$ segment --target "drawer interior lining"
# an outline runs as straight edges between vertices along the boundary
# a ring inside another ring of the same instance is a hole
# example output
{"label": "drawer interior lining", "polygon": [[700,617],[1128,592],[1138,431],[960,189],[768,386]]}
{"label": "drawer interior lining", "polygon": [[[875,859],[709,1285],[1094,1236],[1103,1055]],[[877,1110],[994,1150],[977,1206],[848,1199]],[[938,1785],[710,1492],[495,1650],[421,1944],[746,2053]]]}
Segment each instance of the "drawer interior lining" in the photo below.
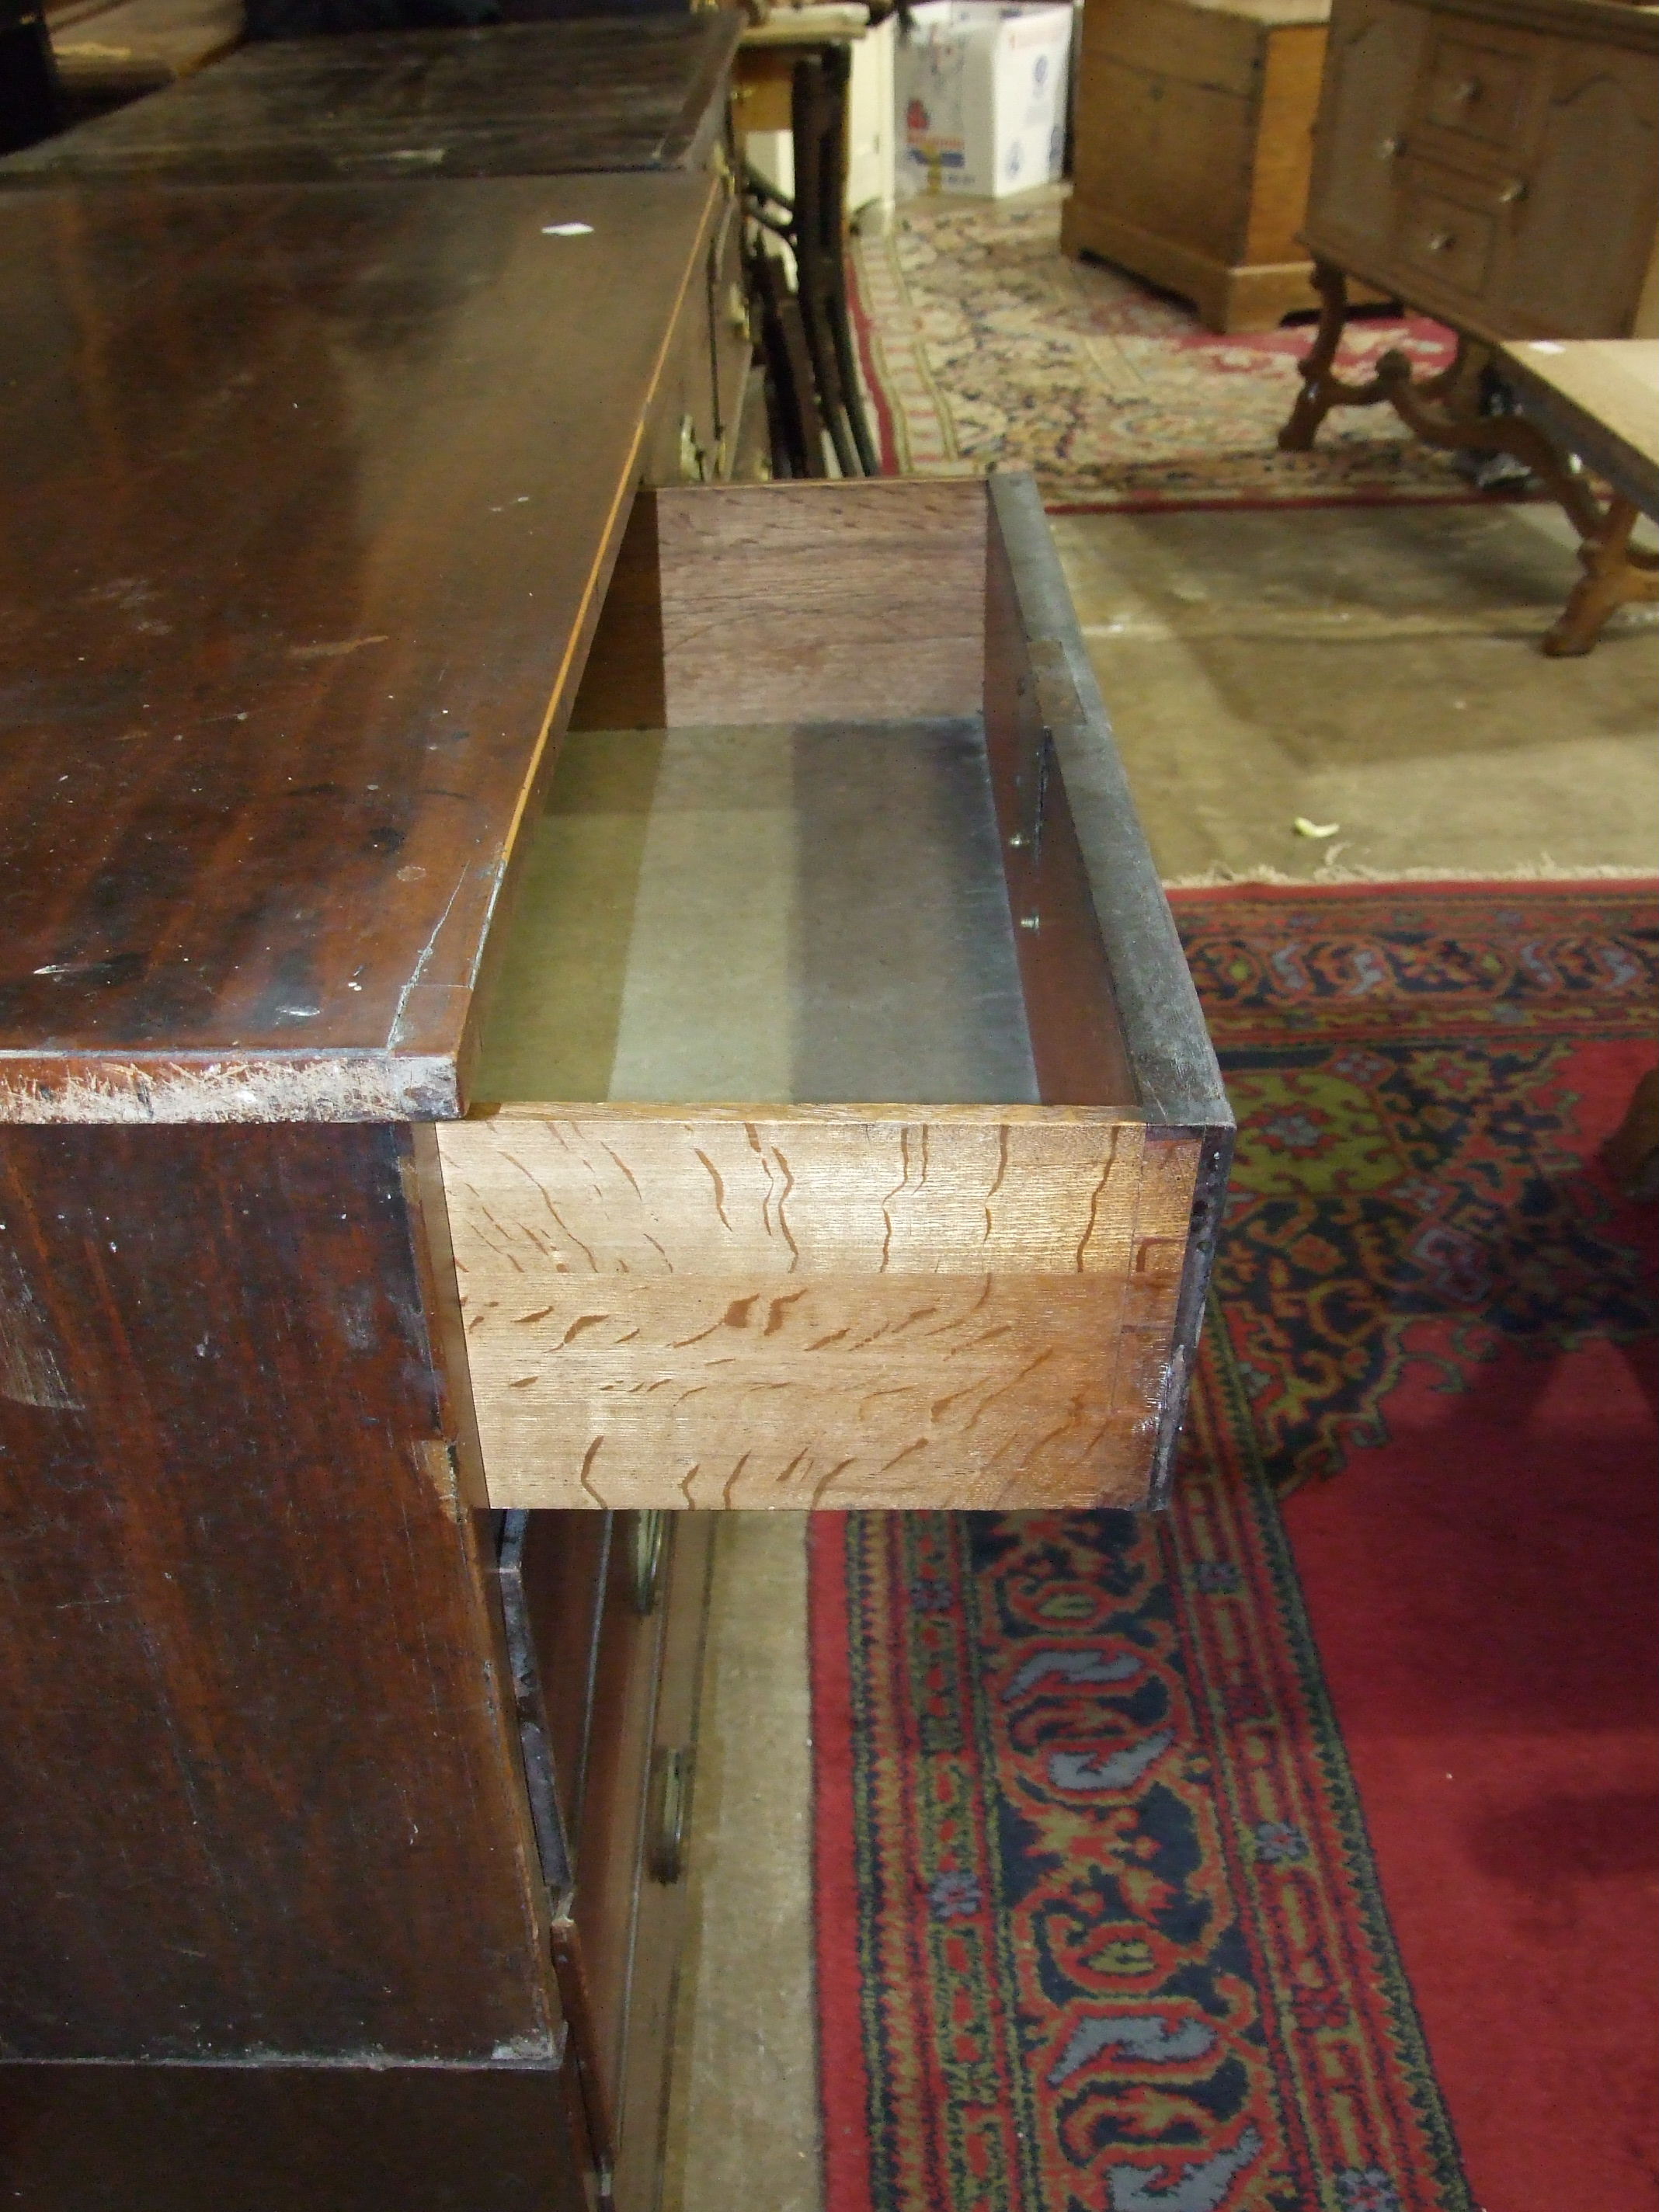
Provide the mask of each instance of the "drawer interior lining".
{"label": "drawer interior lining", "polygon": [[682,729],[573,732],[523,864],[512,932],[482,1037],[473,1093],[482,1100],[849,1102],[862,1099],[1034,1104],[1039,1099],[981,727],[977,717],[889,722],[720,725]]}
{"label": "drawer interior lining", "polygon": [[[475,1110],[504,1103],[903,1104],[1145,1109],[1142,1061],[1160,1070],[1199,1019],[1188,982],[1171,1039],[1164,1001],[1185,968],[1138,832],[1032,486],[1010,477],[696,487],[641,495],[625,531],[566,734],[562,782],[527,816],[479,993],[465,1095]],[[1129,1046],[1115,969],[1103,935],[1102,897],[1148,968],[1152,1003]]]}

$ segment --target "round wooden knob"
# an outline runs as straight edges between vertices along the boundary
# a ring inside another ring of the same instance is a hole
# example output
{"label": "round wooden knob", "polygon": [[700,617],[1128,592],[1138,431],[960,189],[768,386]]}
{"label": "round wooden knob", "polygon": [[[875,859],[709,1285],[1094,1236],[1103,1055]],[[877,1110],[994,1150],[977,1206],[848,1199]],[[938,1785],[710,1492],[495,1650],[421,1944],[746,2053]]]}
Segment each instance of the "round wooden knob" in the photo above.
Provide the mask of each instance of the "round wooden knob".
{"label": "round wooden knob", "polygon": [[1465,106],[1473,105],[1480,97],[1482,90],[1481,82],[1477,78],[1470,77],[1461,82],[1455,89],[1454,99],[1457,104]]}
{"label": "round wooden knob", "polygon": [[1455,234],[1444,229],[1431,233],[1427,242],[1431,251],[1438,253],[1449,251],[1456,244]]}
{"label": "round wooden knob", "polygon": [[1378,149],[1379,157],[1387,161],[1396,158],[1403,152],[1404,142],[1401,137],[1391,134],[1384,137],[1379,143]]}

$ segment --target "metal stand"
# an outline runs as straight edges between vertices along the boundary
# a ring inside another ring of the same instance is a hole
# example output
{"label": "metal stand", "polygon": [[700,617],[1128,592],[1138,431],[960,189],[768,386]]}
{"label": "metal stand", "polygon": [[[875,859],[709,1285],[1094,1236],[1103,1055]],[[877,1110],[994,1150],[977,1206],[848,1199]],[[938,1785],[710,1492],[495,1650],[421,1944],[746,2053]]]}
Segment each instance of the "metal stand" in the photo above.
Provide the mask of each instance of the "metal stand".
{"label": "metal stand", "polygon": [[[813,441],[827,432],[842,477],[878,476],[882,471],[860,391],[847,289],[842,212],[846,189],[846,125],[850,58],[845,46],[828,45],[796,62],[792,79],[792,129],[795,168],[795,196],[788,198],[745,164],[745,211],[752,222],[785,240],[794,257],[798,289],[789,296],[776,269],[754,268],[755,288],[762,303],[763,336],[775,380],[784,380],[777,398],[785,428],[785,454],[792,474],[823,475]],[[810,378],[810,409],[800,371],[804,365]],[[799,317],[799,354],[793,325]],[[763,246],[756,259],[768,260]]]}

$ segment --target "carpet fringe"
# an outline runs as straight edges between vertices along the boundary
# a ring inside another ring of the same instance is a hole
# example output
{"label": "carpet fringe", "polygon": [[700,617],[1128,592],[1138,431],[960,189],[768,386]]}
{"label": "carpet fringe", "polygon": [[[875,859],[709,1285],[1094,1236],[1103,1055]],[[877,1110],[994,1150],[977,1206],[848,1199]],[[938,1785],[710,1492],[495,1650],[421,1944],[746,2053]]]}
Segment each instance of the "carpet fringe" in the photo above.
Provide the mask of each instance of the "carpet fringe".
{"label": "carpet fringe", "polygon": [[1616,863],[1582,865],[1556,863],[1546,854],[1536,862],[1499,870],[1474,870],[1440,867],[1373,869],[1360,865],[1325,866],[1311,876],[1291,875],[1266,865],[1238,869],[1219,863],[1201,872],[1161,878],[1166,891],[1262,884],[1293,888],[1316,888],[1334,884],[1442,883],[1446,884],[1604,881],[1655,881],[1656,870]]}

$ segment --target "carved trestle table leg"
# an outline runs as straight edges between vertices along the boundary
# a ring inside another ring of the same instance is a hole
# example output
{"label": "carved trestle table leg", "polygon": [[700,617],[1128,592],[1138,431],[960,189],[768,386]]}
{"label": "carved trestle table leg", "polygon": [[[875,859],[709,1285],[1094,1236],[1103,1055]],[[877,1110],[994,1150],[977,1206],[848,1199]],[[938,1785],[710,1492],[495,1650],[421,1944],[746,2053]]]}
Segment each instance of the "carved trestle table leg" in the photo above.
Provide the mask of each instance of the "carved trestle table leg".
{"label": "carved trestle table leg", "polygon": [[1631,546],[1630,536],[1639,513],[1632,501],[1616,495],[1611,499],[1597,532],[1585,536],[1578,554],[1586,572],[1573,588],[1560,617],[1544,638],[1541,649],[1551,657],[1576,657],[1589,652],[1610,614],[1622,604],[1659,601],[1659,556]]}
{"label": "carved trestle table leg", "polygon": [[1560,617],[1541,643],[1551,657],[1579,656],[1589,652],[1610,614],[1622,604],[1659,601],[1659,557],[1629,543],[1638,511],[1630,501],[1615,495],[1604,509],[1576,462],[1558,450],[1535,425],[1521,416],[1486,416],[1479,411],[1480,375],[1490,358],[1490,349],[1460,335],[1455,358],[1445,369],[1419,378],[1407,357],[1396,349],[1383,356],[1371,378],[1358,384],[1338,376],[1334,367],[1350,310],[1346,276],[1336,265],[1316,260],[1312,281],[1322,305],[1315,340],[1302,365],[1302,382],[1291,413],[1276,441],[1281,452],[1309,451],[1326,416],[1334,408],[1389,404],[1416,436],[1440,449],[1508,453],[1521,460],[1558,501],[1581,535],[1580,557],[1586,573],[1575,587]]}
{"label": "carved trestle table leg", "polygon": [[[1350,310],[1345,272],[1334,264],[1316,261],[1311,282],[1322,301],[1321,317],[1313,343],[1301,367],[1302,383],[1290,417],[1276,441],[1281,452],[1309,451],[1326,416],[1336,406],[1367,407],[1392,398],[1379,374],[1361,383],[1350,382],[1335,373],[1334,364]],[[1457,357],[1447,368],[1423,380],[1418,389],[1427,396],[1440,398],[1466,374],[1465,349],[1461,342]]]}

